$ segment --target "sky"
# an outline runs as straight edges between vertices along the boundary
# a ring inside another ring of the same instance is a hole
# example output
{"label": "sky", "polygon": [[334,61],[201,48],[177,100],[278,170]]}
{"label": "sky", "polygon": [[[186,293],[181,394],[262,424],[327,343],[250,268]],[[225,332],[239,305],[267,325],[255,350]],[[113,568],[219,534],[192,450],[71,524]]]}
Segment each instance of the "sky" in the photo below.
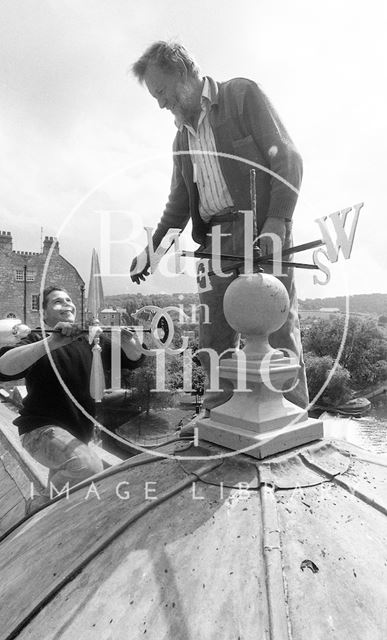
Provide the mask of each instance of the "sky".
{"label": "sky", "polygon": [[[380,292],[387,293],[385,156],[387,146],[386,123],[387,102],[385,16],[384,0],[357,1],[264,0],[183,0],[4,0],[0,0],[0,229],[12,232],[15,250],[40,251],[42,234],[59,238],[61,253],[75,266],[88,284],[93,246],[100,254],[105,294],[194,291],[193,262],[186,261],[190,275],[165,276],[170,263],[139,287],[130,281],[128,273],[132,257],[147,244],[144,226],[156,227],[168,196],[172,166],[172,142],[176,131],[172,115],[158,105],[132,75],[129,69],[152,41],[177,39],[194,54],[203,72],[221,81],[240,75],[257,81],[273,102],[304,160],[304,179],[294,218],[295,244],[321,238],[316,219],[363,201],[351,257],[331,266],[331,280],[326,286],[313,283],[312,271],[297,272],[299,298]],[[195,249],[188,227],[181,243],[189,250]],[[311,263],[310,252],[298,258]],[[128,241],[136,235],[136,247]]]}

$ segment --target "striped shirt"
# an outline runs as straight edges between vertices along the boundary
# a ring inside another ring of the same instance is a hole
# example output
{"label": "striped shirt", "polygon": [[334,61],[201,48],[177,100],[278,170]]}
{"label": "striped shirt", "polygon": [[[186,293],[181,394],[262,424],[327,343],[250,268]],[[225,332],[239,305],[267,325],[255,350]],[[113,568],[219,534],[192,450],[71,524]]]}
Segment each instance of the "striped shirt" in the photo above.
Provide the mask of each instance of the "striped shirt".
{"label": "striped shirt", "polygon": [[196,131],[188,122],[181,123],[179,128],[186,127],[188,135],[189,148],[192,160],[194,181],[197,185],[199,194],[199,212],[202,219],[206,222],[227,208],[234,206],[220,167],[214,136],[209,120],[209,113],[212,101],[217,96],[211,96],[211,87],[207,77],[205,78],[201,98],[201,110]]}

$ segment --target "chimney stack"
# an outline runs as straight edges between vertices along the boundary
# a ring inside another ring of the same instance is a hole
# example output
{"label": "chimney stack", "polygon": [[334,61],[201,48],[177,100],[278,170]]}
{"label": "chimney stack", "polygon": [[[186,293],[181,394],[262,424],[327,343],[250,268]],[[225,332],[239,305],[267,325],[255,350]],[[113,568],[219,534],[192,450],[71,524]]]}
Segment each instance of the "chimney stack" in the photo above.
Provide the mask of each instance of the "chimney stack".
{"label": "chimney stack", "polygon": [[59,244],[58,242],[54,237],[50,236],[45,236],[43,244],[43,253],[46,254],[50,251],[52,245],[54,242],[54,250],[55,252],[59,252]]}
{"label": "chimney stack", "polygon": [[0,231],[0,251],[4,251],[11,252],[13,244],[11,232],[7,231]]}

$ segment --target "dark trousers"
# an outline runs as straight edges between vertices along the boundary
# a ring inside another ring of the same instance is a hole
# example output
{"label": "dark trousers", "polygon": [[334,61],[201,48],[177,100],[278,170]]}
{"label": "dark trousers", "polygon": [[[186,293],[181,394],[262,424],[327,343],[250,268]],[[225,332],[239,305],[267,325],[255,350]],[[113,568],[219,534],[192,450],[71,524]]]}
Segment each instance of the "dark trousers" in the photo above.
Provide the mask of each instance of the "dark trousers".
{"label": "dark trousers", "polygon": [[[216,275],[210,276],[211,290],[200,292],[200,286],[204,284],[202,279],[198,277],[199,296],[201,305],[199,317],[200,327],[200,348],[212,348],[219,354],[228,349],[233,349],[239,347],[239,334],[227,323],[223,310],[223,299],[226,290],[233,280],[237,279],[237,273],[233,270],[227,279]],[[306,408],[309,400],[306,379],[305,368],[302,352],[300,328],[298,314],[298,305],[296,293],[293,268],[283,268],[282,273],[287,274],[280,279],[286,288],[289,296],[290,304],[289,314],[285,323],[280,329],[271,334],[269,341],[272,347],[276,349],[288,349],[297,355],[300,366],[297,386],[291,391],[285,394],[286,399],[302,408]],[[222,254],[244,255],[244,215],[239,212],[222,215],[218,218],[214,218],[214,223],[220,224],[222,236],[221,241]],[[232,384],[225,380],[221,380],[219,385],[222,391],[218,392],[206,392],[204,397],[203,408],[210,409],[226,402],[232,395]],[[208,377],[210,372],[210,358],[207,353],[200,353],[199,357]],[[292,243],[291,222],[286,222],[286,236],[283,248],[291,247]],[[212,239],[209,235],[207,242],[199,248],[211,256],[212,250]],[[206,308],[208,304],[209,322],[206,324]],[[270,274],[271,268],[265,268],[266,272]],[[223,261],[223,269],[228,261]],[[231,357],[230,352],[223,357]],[[208,269],[212,269],[212,260]]]}

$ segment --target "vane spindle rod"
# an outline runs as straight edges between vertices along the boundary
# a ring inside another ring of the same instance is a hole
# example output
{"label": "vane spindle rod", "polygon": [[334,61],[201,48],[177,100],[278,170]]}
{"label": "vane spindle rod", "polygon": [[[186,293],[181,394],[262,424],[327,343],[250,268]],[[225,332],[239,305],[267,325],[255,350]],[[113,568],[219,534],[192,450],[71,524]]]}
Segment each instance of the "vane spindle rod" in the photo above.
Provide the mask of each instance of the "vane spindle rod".
{"label": "vane spindle rod", "polygon": [[256,184],[256,169],[250,169],[250,194],[251,208],[253,216],[253,237],[255,238],[257,235],[257,207]]}
{"label": "vane spindle rod", "polygon": [[[130,326],[120,326],[116,327],[120,329],[125,329],[129,331],[134,331],[140,328],[143,332],[150,333],[152,332],[152,329],[142,329],[141,325],[135,326],[130,327]],[[61,333],[61,329],[44,329],[45,333],[51,334],[52,333]],[[106,327],[102,329],[102,333],[112,333],[112,327]],[[31,329],[29,333],[42,333],[43,329]],[[81,329],[79,333],[84,333],[88,334],[90,330],[86,329]]]}

